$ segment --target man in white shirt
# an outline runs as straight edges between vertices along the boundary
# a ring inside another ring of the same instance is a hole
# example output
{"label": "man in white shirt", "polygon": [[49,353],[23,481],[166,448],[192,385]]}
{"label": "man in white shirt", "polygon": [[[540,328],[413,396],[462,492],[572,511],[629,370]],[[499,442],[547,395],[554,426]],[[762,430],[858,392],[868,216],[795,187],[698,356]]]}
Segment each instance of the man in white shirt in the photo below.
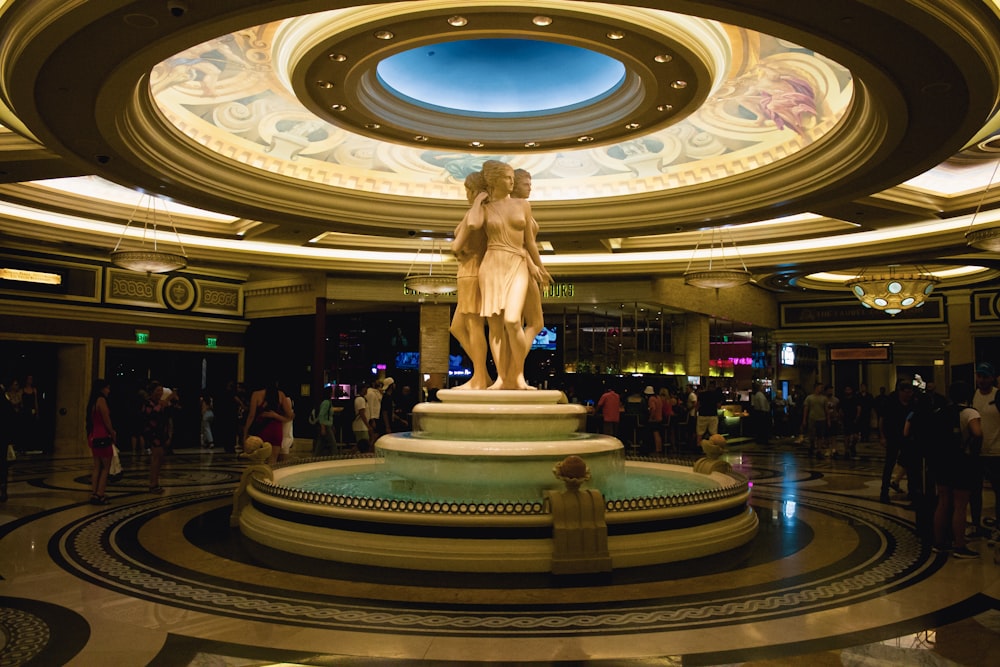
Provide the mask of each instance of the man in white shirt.
{"label": "man in white shirt", "polygon": [[372,441],[373,431],[368,418],[366,397],[359,392],[354,400],[354,406],[355,416],[352,422],[352,430],[354,434],[357,452],[366,452],[370,451],[370,442]]}
{"label": "man in white shirt", "polygon": [[[990,362],[980,362],[975,367],[976,389],[973,399],[973,406],[980,414],[983,434],[980,458],[980,466],[984,477],[989,480],[994,492],[994,516],[997,509],[997,500],[1000,495],[1000,411],[997,404],[996,371]],[[977,535],[982,535],[982,487],[981,482],[978,489],[973,489],[970,498],[970,507],[975,531]]]}
{"label": "man in white shirt", "polygon": [[695,433],[697,425],[697,419],[698,397],[694,385],[689,383],[686,386],[687,397],[685,402],[688,420],[686,430],[684,437],[688,445],[696,451],[699,451],[698,434]]}
{"label": "man in white shirt", "polygon": [[377,433],[377,421],[381,413],[382,391],[382,380],[375,380],[368,389],[365,396],[367,416],[370,425]]}

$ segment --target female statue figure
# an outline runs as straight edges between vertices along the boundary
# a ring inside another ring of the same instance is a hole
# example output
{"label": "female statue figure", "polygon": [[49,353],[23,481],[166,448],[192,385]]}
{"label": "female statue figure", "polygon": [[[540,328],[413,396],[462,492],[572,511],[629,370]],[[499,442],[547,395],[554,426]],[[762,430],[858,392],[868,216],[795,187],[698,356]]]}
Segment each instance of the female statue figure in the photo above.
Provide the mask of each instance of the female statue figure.
{"label": "female statue figure", "polygon": [[478,271],[482,303],[481,315],[487,319],[491,349],[494,354],[499,377],[491,388],[510,389],[531,389],[524,377],[524,362],[531,343],[524,331],[524,314],[531,281],[540,282],[546,279],[542,269],[533,261],[527,243],[534,244],[533,216],[528,200],[510,197],[514,187],[514,170],[509,164],[489,159],[482,166],[488,191],[477,195],[467,215],[467,223],[470,230],[485,229],[487,247]]}
{"label": "female statue figure", "polygon": [[[532,217],[529,221],[529,227],[526,240],[526,249],[529,255],[529,260],[539,268],[539,280],[529,280],[529,289],[524,308],[525,332],[529,347],[534,339],[544,327],[543,314],[541,303],[541,289],[551,283],[551,277],[543,266],[537,247],[536,239],[539,226],[536,220]],[[514,186],[511,197],[527,200],[531,192],[532,182],[531,173],[524,169],[514,169]]]}
{"label": "female statue figure", "polygon": [[[452,250],[458,262],[457,283],[457,304],[450,330],[469,356],[473,366],[473,374],[470,380],[456,389],[487,389],[492,381],[486,368],[487,342],[484,333],[484,319],[481,314],[482,302],[479,281],[479,271],[481,262],[486,250],[486,237],[483,228],[472,230],[468,224],[468,211],[455,230]],[[486,184],[481,171],[468,174],[465,180],[466,195],[470,206],[478,194],[486,192]]]}

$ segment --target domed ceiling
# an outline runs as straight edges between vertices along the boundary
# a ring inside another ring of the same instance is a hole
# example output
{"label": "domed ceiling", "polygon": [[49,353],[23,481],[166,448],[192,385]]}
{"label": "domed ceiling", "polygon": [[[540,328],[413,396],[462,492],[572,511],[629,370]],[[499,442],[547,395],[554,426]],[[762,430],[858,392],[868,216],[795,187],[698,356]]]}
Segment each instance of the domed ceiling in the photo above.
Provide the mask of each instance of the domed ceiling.
{"label": "domed ceiling", "polygon": [[545,262],[557,276],[678,276],[691,265],[709,262],[720,229],[764,288],[844,289],[838,273],[906,258],[943,272],[972,264],[984,270],[952,271],[952,285],[993,277],[994,258],[964,244],[974,214],[976,226],[996,223],[993,175],[1000,64],[1000,23],[994,1],[909,2],[905,13],[843,0],[759,10],[757,2],[408,2],[367,4],[332,2],[118,2],[105,4],[10,0],[0,10],[4,151],[0,151],[0,233],[20,242],[49,243],[53,236],[91,248],[108,248],[135,209],[136,188],[165,198],[194,266],[289,267],[401,276],[426,238],[447,239],[465,209],[463,178],[487,159],[499,159],[533,173],[532,197]]}

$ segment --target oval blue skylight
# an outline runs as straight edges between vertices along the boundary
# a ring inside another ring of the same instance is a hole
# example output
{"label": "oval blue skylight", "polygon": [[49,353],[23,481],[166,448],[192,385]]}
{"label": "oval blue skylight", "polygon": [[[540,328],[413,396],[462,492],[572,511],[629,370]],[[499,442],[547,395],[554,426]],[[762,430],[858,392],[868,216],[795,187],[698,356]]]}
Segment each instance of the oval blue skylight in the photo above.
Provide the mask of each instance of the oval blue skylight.
{"label": "oval blue skylight", "polygon": [[391,56],[378,64],[377,73],[382,84],[393,93],[414,103],[456,113],[522,115],[539,115],[581,106],[599,99],[613,92],[624,81],[625,67],[621,62],[595,51],[559,43],[525,39],[478,39],[430,44]]}

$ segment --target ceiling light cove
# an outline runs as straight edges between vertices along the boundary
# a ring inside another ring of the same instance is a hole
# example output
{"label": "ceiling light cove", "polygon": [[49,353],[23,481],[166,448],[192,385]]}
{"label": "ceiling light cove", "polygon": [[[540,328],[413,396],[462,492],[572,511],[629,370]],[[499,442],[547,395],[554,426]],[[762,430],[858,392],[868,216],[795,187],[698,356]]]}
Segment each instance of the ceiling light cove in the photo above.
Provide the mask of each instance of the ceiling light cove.
{"label": "ceiling light cove", "polygon": [[719,60],[691,40],[690,17],[678,17],[676,26],[661,11],[652,22],[648,13],[635,12],[592,14],[575,3],[543,17],[511,5],[500,12],[494,7],[470,8],[460,16],[445,11],[428,13],[426,3],[396,3],[394,12],[346,27],[335,21],[327,22],[287,67],[294,95],[317,116],[351,132],[386,141],[449,150],[485,149],[497,154],[579,147],[582,137],[596,146],[620,141],[640,127],[649,132],[682,121],[705,101],[716,81]]}

